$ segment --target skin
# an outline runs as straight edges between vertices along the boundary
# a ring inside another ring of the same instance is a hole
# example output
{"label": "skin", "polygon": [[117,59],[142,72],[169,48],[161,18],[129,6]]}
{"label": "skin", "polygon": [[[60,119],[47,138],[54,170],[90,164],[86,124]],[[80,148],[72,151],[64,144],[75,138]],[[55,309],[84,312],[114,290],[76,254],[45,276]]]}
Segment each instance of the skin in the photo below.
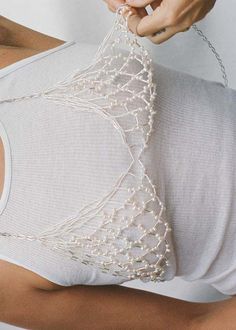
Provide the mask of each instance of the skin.
{"label": "skin", "polygon": [[[186,31],[195,23],[203,19],[211,10],[214,7],[216,0],[143,0],[104,0],[107,4],[109,9],[114,12],[115,12],[120,5],[127,4],[132,7],[132,17],[129,23],[129,27],[131,31],[142,37],[145,36],[155,44],[160,44],[174,36],[177,33]],[[152,12],[149,16],[145,8],[150,5],[152,9]],[[165,28],[165,31],[157,35],[154,34],[161,31]]]}
{"label": "skin", "polygon": [[0,16],[0,69],[5,67],[20,60],[25,58],[58,46],[64,43],[65,41],[43,34],[21,25],[10,20],[5,17]]}
{"label": "skin", "polygon": [[204,316],[206,310],[211,311],[213,306],[211,303],[203,304],[185,301],[156,294],[142,290],[134,289],[116,285],[92,286],[86,286],[79,285],[59,290],[55,290],[51,292],[43,290],[38,290],[21,286],[11,287],[10,296],[5,296],[4,300],[6,308],[0,309],[0,321],[28,329],[47,329],[54,330],[66,329],[105,330],[116,329],[125,330],[132,329],[141,330],[145,329],[156,330],[164,330],[168,329],[179,330],[192,330],[199,329],[195,325],[201,326]]}
{"label": "skin", "polygon": [[[169,329],[180,330],[219,330],[223,329],[232,330],[236,328],[235,320],[236,296],[223,301],[208,303],[194,303],[149,292],[116,285],[98,286],[89,286],[77,285],[69,287],[60,286],[48,280],[29,270],[6,261],[0,260],[0,321],[28,329],[88,329],[101,329],[105,330],[116,329],[137,329],[164,330]],[[62,44],[64,41],[34,31],[0,16],[0,39],[2,55],[0,59],[0,66],[4,67],[27,57]],[[1,178],[4,179],[4,164],[1,164]],[[4,162],[3,147],[1,146],[1,155],[0,160]]]}

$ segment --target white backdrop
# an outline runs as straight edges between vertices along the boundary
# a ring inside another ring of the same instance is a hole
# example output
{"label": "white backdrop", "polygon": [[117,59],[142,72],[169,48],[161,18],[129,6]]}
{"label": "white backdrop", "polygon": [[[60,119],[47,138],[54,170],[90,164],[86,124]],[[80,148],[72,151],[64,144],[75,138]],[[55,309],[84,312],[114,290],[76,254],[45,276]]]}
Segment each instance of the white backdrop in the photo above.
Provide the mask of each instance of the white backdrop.
{"label": "white backdrop", "polygon": [[[0,14],[28,27],[64,40],[74,40],[84,42],[89,42],[97,44],[102,41],[107,31],[111,26],[114,19],[114,14],[108,11],[107,8],[102,0],[39,0],[35,1],[29,0],[9,0],[0,3]],[[190,31],[183,33],[177,35],[162,45],[154,45],[148,40],[141,39],[151,52],[153,56],[158,63],[202,77],[211,80],[222,81],[221,74],[214,56],[196,33],[191,29]],[[229,82],[229,87],[236,89],[236,42],[235,40],[236,4],[235,0],[218,0],[213,10],[205,19],[198,23],[198,25],[211,41],[221,56],[225,65],[228,74]],[[135,280],[122,285],[150,291],[177,298],[192,301],[215,301],[228,298],[211,287],[200,282],[185,282],[178,278],[176,278],[170,282],[153,284],[148,283],[144,284],[141,281]],[[0,328],[5,330],[15,328],[0,323]]]}

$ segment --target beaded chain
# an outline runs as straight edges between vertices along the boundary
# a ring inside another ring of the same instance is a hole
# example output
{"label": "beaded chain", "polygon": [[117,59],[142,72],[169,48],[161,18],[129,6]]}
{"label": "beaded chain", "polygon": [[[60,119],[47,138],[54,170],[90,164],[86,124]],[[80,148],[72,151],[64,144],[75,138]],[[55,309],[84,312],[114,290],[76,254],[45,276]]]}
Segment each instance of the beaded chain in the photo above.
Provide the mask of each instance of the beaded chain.
{"label": "beaded chain", "polygon": [[195,31],[202,39],[207,45],[211,51],[214,55],[218,62],[222,75],[222,76],[224,83],[224,87],[227,88],[228,86],[228,79],[225,67],[222,60],[220,56],[213,45],[212,44],[209,40],[204,34],[198,27],[196,24],[193,24],[192,27]]}
{"label": "beaded chain", "polygon": [[153,130],[154,102],[156,94],[156,86],[153,80],[153,74],[152,61],[147,50],[139,44],[135,35],[128,30],[128,22],[130,11],[126,17],[121,14],[125,8],[121,7],[117,12],[115,23],[110,31],[98,49],[92,62],[87,68],[76,72],[54,86],[42,92],[8,100],[1,101],[1,103],[18,101],[40,97],[64,106],[68,107],[73,111],[87,111],[94,112],[110,122],[119,133],[123,143],[130,155],[131,163],[124,173],[120,175],[115,184],[102,198],[96,200],[80,209],[74,216],[48,228],[44,231],[34,235],[24,234],[0,233],[1,237],[16,238],[31,241],[37,241],[58,253],[87,265],[98,267],[102,272],[111,274],[115,276],[124,276],[127,280],[138,279],[144,282],[151,281],[165,281],[165,268],[170,265],[167,254],[173,253],[170,248],[170,227],[164,216],[165,206],[159,198],[156,191],[156,185],[153,184],[141,159],[142,152],[148,147],[150,135]]}

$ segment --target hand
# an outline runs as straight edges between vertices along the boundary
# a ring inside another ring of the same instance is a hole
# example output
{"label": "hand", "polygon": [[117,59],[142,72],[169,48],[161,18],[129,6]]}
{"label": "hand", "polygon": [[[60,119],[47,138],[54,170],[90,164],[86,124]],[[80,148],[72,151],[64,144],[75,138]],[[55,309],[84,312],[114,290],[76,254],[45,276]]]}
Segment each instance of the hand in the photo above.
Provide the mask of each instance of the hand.
{"label": "hand", "polygon": [[[134,33],[136,33],[136,29],[138,24],[142,18],[148,14],[145,8],[141,7],[136,8],[129,6],[127,6],[132,13],[132,14],[129,18],[128,23],[129,29]],[[112,12],[116,12],[119,6],[124,5],[122,4],[127,4],[126,0],[103,0],[108,6],[108,7]],[[126,16],[128,12],[129,11],[124,11],[122,15]]]}
{"label": "hand", "polygon": [[[112,12],[116,12],[116,11],[120,5],[128,3],[125,1],[127,0],[103,0],[107,5],[110,11],[111,10]],[[146,12],[145,8],[139,7],[137,8],[129,8],[132,10],[133,14],[139,16],[139,18],[141,18],[147,15],[147,10]]]}
{"label": "hand", "polygon": [[135,8],[141,8],[145,9],[146,6],[150,5],[153,11],[150,15],[144,15],[138,20],[136,17],[136,26],[134,27],[130,26],[131,30],[141,36],[147,36],[154,44],[159,44],[167,40],[179,32],[183,32],[189,29],[192,24],[204,18],[210,10],[214,7],[216,0],[126,0],[126,3]]}
{"label": "hand", "polygon": [[103,0],[107,5],[110,11],[111,10],[112,12],[116,12],[117,8],[121,5],[125,3],[125,0]]}

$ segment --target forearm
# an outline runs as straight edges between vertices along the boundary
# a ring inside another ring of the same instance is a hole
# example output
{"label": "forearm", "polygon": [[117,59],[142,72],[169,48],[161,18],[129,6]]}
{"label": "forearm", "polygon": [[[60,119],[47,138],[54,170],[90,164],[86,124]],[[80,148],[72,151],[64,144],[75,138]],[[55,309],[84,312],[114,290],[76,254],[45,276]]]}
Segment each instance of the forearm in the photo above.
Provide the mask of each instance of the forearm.
{"label": "forearm", "polygon": [[0,45],[29,48],[32,49],[43,51],[61,44],[64,42],[59,39],[52,37],[26,27],[8,19],[4,16],[0,16]]}
{"label": "forearm", "polygon": [[31,295],[28,294],[18,298],[20,302],[12,301],[12,306],[8,301],[8,312],[5,314],[3,322],[29,329],[36,330],[48,329],[53,330],[72,329],[95,330],[127,329],[144,330],[142,329],[156,330],[160,329],[191,330],[192,320],[206,312],[206,307],[212,305],[184,301],[140,290],[114,285],[108,286],[78,286],[70,287],[57,291],[34,290]]}

